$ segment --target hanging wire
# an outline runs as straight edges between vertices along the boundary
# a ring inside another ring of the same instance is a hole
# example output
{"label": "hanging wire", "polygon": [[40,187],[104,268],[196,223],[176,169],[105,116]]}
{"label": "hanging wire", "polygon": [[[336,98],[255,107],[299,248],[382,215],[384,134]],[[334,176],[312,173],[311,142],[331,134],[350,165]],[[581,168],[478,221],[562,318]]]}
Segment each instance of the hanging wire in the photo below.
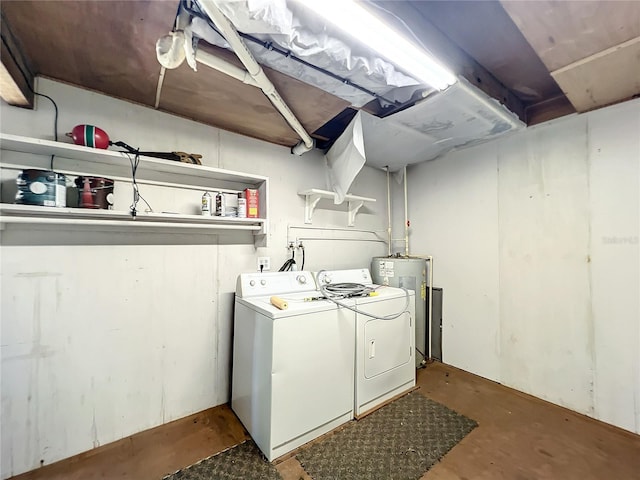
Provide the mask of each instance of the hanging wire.
{"label": "hanging wire", "polygon": [[133,201],[130,206],[130,210],[132,217],[136,218],[137,214],[137,205],[140,199],[145,203],[151,212],[153,212],[153,209],[143,196],[139,193],[139,187],[136,180],[136,174],[137,170],[140,160],[140,156],[138,152],[134,154],[129,152],[123,152],[128,156],[131,165],[132,175]]}

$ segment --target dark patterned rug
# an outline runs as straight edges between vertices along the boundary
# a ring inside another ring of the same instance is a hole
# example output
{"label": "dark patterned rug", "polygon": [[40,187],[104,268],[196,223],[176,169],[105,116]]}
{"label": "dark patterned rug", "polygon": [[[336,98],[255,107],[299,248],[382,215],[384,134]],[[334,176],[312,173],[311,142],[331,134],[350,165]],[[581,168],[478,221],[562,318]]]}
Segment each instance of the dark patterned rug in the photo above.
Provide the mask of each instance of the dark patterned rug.
{"label": "dark patterned rug", "polygon": [[447,408],[417,393],[413,392],[397,400],[321,441],[302,450],[296,456],[309,475],[315,480],[417,480],[460,441],[477,426],[476,422]]}
{"label": "dark patterned rug", "polygon": [[230,449],[222,452],[170,475],[166,476],[163,480],[247,480],[252,479],[283,480],[273,465],[266,460],[253,441],[249,440]]}

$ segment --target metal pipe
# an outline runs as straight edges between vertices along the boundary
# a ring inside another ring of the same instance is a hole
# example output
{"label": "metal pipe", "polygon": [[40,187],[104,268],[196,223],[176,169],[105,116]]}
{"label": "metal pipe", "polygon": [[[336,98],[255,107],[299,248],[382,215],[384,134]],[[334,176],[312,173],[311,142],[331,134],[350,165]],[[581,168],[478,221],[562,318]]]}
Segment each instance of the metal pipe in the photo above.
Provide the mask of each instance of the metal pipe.
{"label": "metal pipe", "polygon": [[407,167],[405,166],[403,171],[404,183],[404,197],[405,219],[405,256],[409,257],[409,226],[408,211],[407,188]]}
{"label": "metal pipe", "polygon": [[388,220],[388,230],[387,228],[388,236],[388,255],[390,258],[392,251],[392,224],[391,201],[390,177],[389,167],[386,165],[387,193],[387,198]]}
{"label": "metal pipe", "polygon": [[222,33],[224,37],[247,70],[249,74],[279,112],[295,132],[299,135],[302,140],[301,144],[296,145],[292,150],[293,153],[301,154],[314,148],[314,141],[281,97],[273,84],[268,78],[261,67],[246,46],[233,25],[216,5],[213,0],[200,0],[199,3],[201,7]]}

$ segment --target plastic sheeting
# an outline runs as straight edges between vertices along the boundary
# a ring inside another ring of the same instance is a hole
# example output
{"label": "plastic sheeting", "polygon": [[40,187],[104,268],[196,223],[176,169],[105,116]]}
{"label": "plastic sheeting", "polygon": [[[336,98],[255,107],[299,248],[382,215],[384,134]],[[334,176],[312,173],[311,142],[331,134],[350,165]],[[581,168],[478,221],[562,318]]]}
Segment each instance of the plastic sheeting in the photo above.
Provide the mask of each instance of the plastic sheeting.
{"label": "plastic sheeting", "polygon": [[434,159],[454,149],[487,141],[509,132],[521,129],[525,126],[517,117],[503,106],[463,79],[459,79],[457,83],[446,90],[430,97],[407,109],[383,119],[362,112],[362,124],[366,157],[368,165],[380,168],[389,167],[391,171],[398,171],[405,166]]}
{"label": "plastic sheeting", "polygon": [[327,187],[337,194],[336,204],[341,202],[359,171],[365,164],[380,168],[388,167],[398,182],[402,183],[403,167],[434,159],[454,149],[472,145],[490,140],[506,133],[524,128],[524,124],[503,106],[461,78],[455,85],[401,112],[382,119],[361,111],[327,153]]}
{"label": "plastic sheeting", "polygon": [[358,112],[346,129],[336,141],[326,155],[327,188],[336,193],[335,201],[336,205],[342,203],[353,181],[366,162],[365,149],[362,124],[361,119],[362,112]]}
{"label": "plastic sheeting", "polygon": [[[390,63],[376,55],[364,45],[359,45],[339,31],[333,31],[294,1],[280,0],[214,0],[216,4],[238,30],[289,51],[295,56],[357,84],[377,94],[384,95],[395,101],[404,102],[409,100],[416,89],[426,89],[419,82],[399,71]],[[346,100],[356,107],[362,106],[371,101],[374,97],[325,74],[247,40],[246,45],[259,63],[315,86]],[[210,44],[229,49],[229,45],[204,19],[194,17],[189,27],[184,32],[203,39]]]}

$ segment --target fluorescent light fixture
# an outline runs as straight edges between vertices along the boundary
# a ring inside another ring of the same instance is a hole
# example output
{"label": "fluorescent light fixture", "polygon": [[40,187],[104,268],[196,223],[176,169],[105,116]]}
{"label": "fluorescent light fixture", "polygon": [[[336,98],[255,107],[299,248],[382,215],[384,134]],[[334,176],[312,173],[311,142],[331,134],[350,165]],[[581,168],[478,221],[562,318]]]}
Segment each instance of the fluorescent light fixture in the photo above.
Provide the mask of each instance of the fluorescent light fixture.
{"label": "fluorescent light fixture", "polygon": [[418,80],[422,81],[436,89],[443,90],[456,82],[456,77],[439,63],[430,55],[400,35],[362,6],[363,1],[349,0],[298,0],[300,4],[310,9],[329,22],[355,38]]}

